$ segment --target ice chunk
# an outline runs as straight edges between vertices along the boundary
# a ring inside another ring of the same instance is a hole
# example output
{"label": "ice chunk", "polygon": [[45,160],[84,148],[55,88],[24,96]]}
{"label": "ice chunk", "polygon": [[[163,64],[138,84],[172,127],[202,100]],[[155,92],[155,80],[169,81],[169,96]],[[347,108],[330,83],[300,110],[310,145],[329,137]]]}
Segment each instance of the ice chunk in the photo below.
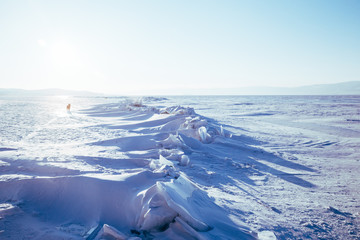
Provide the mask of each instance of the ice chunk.
{"label": "ice chunk", "polygon": [[150,167],[152,170],[159,169],[164,166],[167,166],[174,167],[174,166],[173,162],[172,162],[168,160],[164,157],[161,155],[160,155],[158,160],[152,160],[150,163]]}
{"label": "ice chunk", "polygon": [[191,198],[194,191],[199,190],[188,178],[181,174],[178,179],[172,181],[167,183],[162,182],[158,182],[159,187],[161,191],[165,193],[167,204],[178,213],[181,218],[194,229],[202,232],[208,231],[212,228],[205,223],[197,219],[196,215],[194,211],[193,212],[189,203],[189,199]]}
{"label": "ice chunk", "polygon": [[141,211],[138,220],[137,226],[139,230],[146,231],[159,231],[166,227],[177,215],[177,213],[169,207],[164,196],[164,192],[159,191],[158,183],[148,189],[139,193],[137,197],[140,198],[141,206]]}
{"label": "ice chunk", "polygon": [[275,240],[277,239],[274,233],[270,231],[262,231],[258,233],[258,239],[261,240]]}
{"label": "ice chunk", "polygon": [[[181,156],[185,153],[181,150],[177,149],[161,149],[160,151],[159,149],[159,154],[160,154],[168,159],[173,161],[177,161],[180,162],[181,158]],[[180,139],[180,136],[179,137]]]}
{"label": "ice chunk", "polygon": [[169,137],[166,139],[162,141],[162,146],[167,149],[175,148],[183,146],[183,144],[179,138],[178,139],[178,135],[169,134]]}
{"label": "ice chunk", "polygon": [[[175,219],[179,219],[176,221],[181,225],[183,230],[192,236],[197,236],[196,231],[207,231],[211,229],[209,226],[193,216],[195,213],[190,206],[190,199],[194,191],[199,189],[194,185],[185,176],[181,176],[176,180],[166,183],[159,181],[154,185],[148,189],[139,193],[137,197],[140,201],[142,207],[139,216],[137,225],[139,230],[148,231],[164,231],[170,227],[175,221]],[[174,227],[178,225],[175,224]]]}
{"label": "ice chunk", "polygon": [[181,156],[180,165],[183,166],[187,166],[190,162],[190,160],[188,156],[187,155],[183,155]]}
{"label": "ice chunk", "polygon": [[210,136],[207,132],[206,128],[203,126],[199,128],[198,131],[200,138],[201,142],[205,142],[204,143],[208,142],[208,140],[210,137]]}
{"label": "ice chunk", "polygon": [[174,166],[173,162],[172,162],[168,160],[164,157],[161,155],[160,154],[159,159],[160,164],[169,166],[174,167]]}
{"label": "ice chunk", "polygon": [[152,160],[149,165],[152,170],[156,173],[165,173],[166,176],[170,176],[176,178],[179,176],[178,172],[177,172],[173,162],[170,161],[161,155],[160,156],[158,160]]}
{"label": "ice chunk", "polygon": [[179,134],[179,139],[180,137],[183,143],[184,141],[184,144],[188,147],[192,148],[193,149],[201,149],[202,145],[202,143],[197,139],[190,137],[187,136],[183,134]]}
{"label": "ice chunk", "polygon": [[144,215],[144,220],[142,224],[141,225],[141,230],[162,230],[167,227],[168,224],[173,221],[173,220],[177,215],[177,213],[167,205],[165,198],[160,193],[156,193],[150,200],[148,206],[149,208]]}
{"label": "ice chunk", "polygon": [[119,231],[115,228],[107,224],[104,224],[103,226],[94,239],[95,240],[108,239],[112,239],[123,240],[127,239],[127,236],[121,232]]}

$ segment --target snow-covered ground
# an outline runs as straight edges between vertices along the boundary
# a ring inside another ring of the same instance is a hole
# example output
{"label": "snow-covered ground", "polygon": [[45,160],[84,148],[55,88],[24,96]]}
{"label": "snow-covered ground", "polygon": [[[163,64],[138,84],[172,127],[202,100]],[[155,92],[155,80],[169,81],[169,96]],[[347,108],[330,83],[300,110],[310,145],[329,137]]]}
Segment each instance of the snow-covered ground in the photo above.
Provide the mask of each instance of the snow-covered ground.
{"label": "snow-covered ground", "polygon": [[[238,96],[188,97],[145,97],[140,100],[118,97],[56,97],[0,98],[0,239],[306,239],[360,239],[360,96]],[[72,104],[71,112],[65,111],[68,103]]]}

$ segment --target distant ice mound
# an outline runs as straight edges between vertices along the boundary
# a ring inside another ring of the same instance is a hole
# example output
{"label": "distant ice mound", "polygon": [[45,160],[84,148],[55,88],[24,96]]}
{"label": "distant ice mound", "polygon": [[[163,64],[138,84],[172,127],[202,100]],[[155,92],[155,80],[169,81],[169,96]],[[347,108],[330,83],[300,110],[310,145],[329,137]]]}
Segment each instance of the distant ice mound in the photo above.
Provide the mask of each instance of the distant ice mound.
{"label": "distant ice mound", "polygon": [[209,124],[206,119],[202,118],[198,115],[196,113],[193,108],[178,106],[160,108],[144,105],[141,99],[127,99],[118,103],[98,105],[92,108],[82,111],[82,112],[95,117],[121,117],[122,120],[139,120],[146,119],[146,122],[142,122],[136,123],[138,127],[152,127],[151,129],[158,132],[165,132],[173,134],[177,137],[179,134],[188,137],[193,138],[203,143],[210,143],[218,136],[229,137],[232,135],[225,131],[222,126],[218,126]]}
{"label": "distant ice mound", "polygon": [[137,112],[158,114],[181,115],[195,115],[195,112],[193,108],[177,106],[161,108],[154,107],[145,105],[142,98],[133,99],[127,98],[117,103],[109,103],[96,105],[90,108],[79,111],[80,113],[84,113],[91,116],[98,117],[107,117],[122,116],[126,116],[126,112]]}
{"label": "distant ice mound", "polygon": [[159,110],[159,113],[162,114],[172,114],[191,115],[195,115],[195,112],[193,108],[188,108],[190,107],[185,108],[180,106],[172,106],[174,107],[169,107],[162,109]]}

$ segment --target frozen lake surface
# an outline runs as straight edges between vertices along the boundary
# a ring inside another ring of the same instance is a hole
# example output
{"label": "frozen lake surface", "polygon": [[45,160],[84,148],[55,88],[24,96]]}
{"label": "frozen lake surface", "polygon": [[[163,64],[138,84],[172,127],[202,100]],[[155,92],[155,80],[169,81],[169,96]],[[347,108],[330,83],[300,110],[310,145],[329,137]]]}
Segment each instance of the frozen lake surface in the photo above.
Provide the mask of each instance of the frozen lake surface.
{"label": "frozen lake surface", "polygon": [[[0,97],[0,239],[233,239],[360,239],[360,96],[186,96],[129,98],[123,97],[32,97],[24,98]],[[65,111],[68,103],[72,103],[71,112]]]}

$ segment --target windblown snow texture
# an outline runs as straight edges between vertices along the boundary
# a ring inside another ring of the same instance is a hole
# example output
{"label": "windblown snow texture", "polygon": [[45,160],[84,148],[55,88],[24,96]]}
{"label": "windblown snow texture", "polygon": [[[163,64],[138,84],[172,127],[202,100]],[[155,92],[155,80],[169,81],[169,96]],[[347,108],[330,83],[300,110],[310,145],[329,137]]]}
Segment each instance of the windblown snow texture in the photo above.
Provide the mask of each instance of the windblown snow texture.
{"label": "windblown snow texture", "polygon": [[[265,104],[263,109],[254,108],[256,101],[235,102],[217,98],[198,107],[200,112],[216,116],[218,120],[197,114],[193,108],[177,106],[166,106],[178,102],[178,98],[146,98],[136,101],[125,98],[34,98],[29,100],[1,99],[0,192],[0,239],[7,239],[246,239],[287,239],[320,238],[335,239],[342,235],[351,240],[359,237],[357,207],[358,196],[350,182],[338,204],[332,200],[341,186],[328,176],[335,167],[330,167],[323,161],[332,161],[335,155],[342,160],[344,168],[351,165],[354,172],[338,180],[343,183],[354,181],[353,176],[359,171],[358,154],[354,149],[358,145],[359,129],[355,120],[348,123],[352,125],[346,129],[340,124],[331,127],[321,122],[315,124],[307,119],[289,120],[285,121],[280,108],[276,109]],[[338,134],[337,138],[319,140],[312,135],[315,130],[328,134]],[[344,114],[345,119],[358,119],[355,115]],[[71,100],[72,109],[68,113],[65,106]],[[325,179],[332,186],[334,193],[330,193],[332,187],[326,187]],[[216,108],[211,104],[224,105],[224,109]],[[345,146],[340,153],[335,146]],[[232,107],[243,110],[237,113]],[[344,206],[343,199],[349,200]],[[264,126],[256,131],[260,124]]]}

